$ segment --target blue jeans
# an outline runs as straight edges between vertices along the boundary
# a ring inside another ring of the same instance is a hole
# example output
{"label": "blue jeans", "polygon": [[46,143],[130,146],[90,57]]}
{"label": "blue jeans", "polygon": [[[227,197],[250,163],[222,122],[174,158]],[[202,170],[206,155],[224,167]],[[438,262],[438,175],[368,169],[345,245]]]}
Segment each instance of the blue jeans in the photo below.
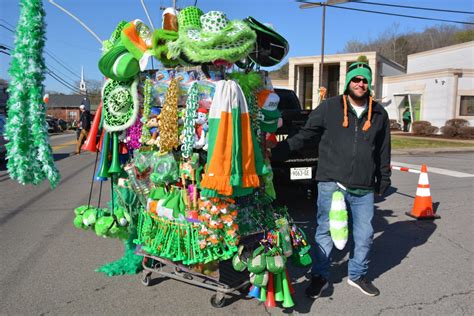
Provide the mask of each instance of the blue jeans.
{"label": "blue jeans", "polygon": [[[355,280],[367,273],[369,261],[369,254],[373,239],[373,235],[372,220],[374,212],[374,193],[369,193],[362,196],[353,195],[347,192],[340,190],[343,192],[348,210],[352,219],[352,225],[349,230],[353,237],[354,243],[354,248],[350,255],[348,267],[348,272],[350,280]],[[329,278],[329,270],[331,262],[331,252],[333,248],[333,242],[330,235],[329,226],[329,213],[331,206],[333,192],[340,189],[335,182],[318,182],[318,197],[317,204],[318,208],[317,215],[317,227],[315,237],[316,244],[314,261],[312,269],[312,274],[321,276],[327,279]]]}

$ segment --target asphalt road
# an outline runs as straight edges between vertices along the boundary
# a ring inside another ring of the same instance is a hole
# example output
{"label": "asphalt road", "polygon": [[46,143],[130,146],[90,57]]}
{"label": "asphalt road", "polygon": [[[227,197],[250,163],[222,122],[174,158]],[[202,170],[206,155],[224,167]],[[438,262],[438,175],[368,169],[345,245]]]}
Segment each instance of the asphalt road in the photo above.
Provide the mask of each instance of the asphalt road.
{"label": "asphalt road", "polygon": [[[232,298],[229,305],[221,309],[215,309],[208,303],[213,292],[172,280],[155,278],[152,287],[144,287],[136,276],[107,277],[94,271],[98,266],[122,257],[123,245],[116,240],[99,238],[93,233],[75,229],[72,224],[74,207],[87,203],[95,155],[90,153],[72,156],[74,135],[52,136],[51,141],[62,180],[57,189],[52,191],[47,182],[37,186],[21,186],[7,177],[4,164],[0,166],[0,314],[16,315],[31,314],[89,314],[124,315],[147,314],[171,315],[192,314],[248,314],[257,315],[289,313],[319,315],[434,315],[474,315],[473,258],[474,248],[472,207],[473,203],[474,157],[472,153],[444,153],[422,156],[394,156],[393,161],[413,165],[428,164],[428,170],[436,168],[437,173],[429,173],[432,196],[441,219],[434,221],[417,221],[403,214],[411,209],[419,175],[394,171],[392,179],[393,185],[389,195],[376,203],[375,236],[370,274],[382,294],[374,298],[367,297],[347,284],[347,249],[335,253],[331,280],[333,284],[326,295],[316,300],[306,299],[303,294],[308,282],[307,277],[308,269],[292,268],[291,274],[296,292],[294,299],[297,304],[293,310],[286,312],[277,307],[268,311],[258,301],[237,296]],[[306,192],[293,186],[280,191],[282,202],[287,204],[293,216],[310,236],[314,234],[315,202],[306,199]],[[439,169],[465,173],[466,177],[455,177]],[[96,183],[92,200],[94,204],[98,199],[98,186]],[[110,183],[104,182],[103,197],[108,195]]]}

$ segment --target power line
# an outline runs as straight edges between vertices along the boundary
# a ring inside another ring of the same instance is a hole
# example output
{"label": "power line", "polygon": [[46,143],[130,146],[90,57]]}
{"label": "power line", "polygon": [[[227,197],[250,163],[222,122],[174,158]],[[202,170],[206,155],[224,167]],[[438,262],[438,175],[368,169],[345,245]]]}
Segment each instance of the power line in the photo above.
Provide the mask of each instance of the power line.
{"label": "power line", "polygon": [[75,73],[69,68],[55,57],[45,49],[45,53],[59,64],[70,73],[76,77],[80,79],[80,76]]}
{"label": "power line", "polygon": [[13,30],[6,26],[2,24],[0,24],[0,27],[2,27],[11,32],[14,33],[14,30]]}
{"label": "power line", "polygon": [[[70,90],[75,93],[82,94],[82,92],[72,84],[68,82],[55,73],[49,66],[45,64],[46,70],[46,74],[47,74],[62,85]],[[6,51],[1,51],[1,53],[5,53],[6,55],[10,55],[9,51],[13,50],[6,45],[2,44],[0,44],[0,49],[4,49]]]}
{"label": "power line", "polygon": [[347,10],[363,12],[370,13],[386,15],[391,16],[396,16],[410,18],[426,20],[445,22],[451,23],[455,23],[467,25],[474,25],[474,22],[468,22],[452,20],[440,19],[435,18],[431,18],[416,16],[400,14],[391,13],[379,11],[368,10],[352,8],[344,7],[342,6],[325,4],[326,6],[336,8]]}
{"label": "power line", "polygon": [[402,5],[393,4],[381,3],[371,2],[360,0],[362,1],[350,1],[352,2],[360,4],[365,4],[383,6],[412,9],[421,10],[433,11],[440,12],[456,13],[463,14],[474,14],[474,12],[470,11],[463,11],[453,10],[443,9],[433,8],[421,7]]}
{"label": "power line", "polygon": [[82,92],[78,89],[68,83],[58,76],[52,71],[49,68],[47,74],[49,75],[58,82],[72,91],[78,94],[82,94]]}
{"label": "power line", "polygon": [[[45,48],[44,47],[45,54],[49,56],[52,59],[77,78],[80,79],[80,76],[72,71],[69,66],[65,65],[66,64],[59,60],[59,57],[55,57],[55,55],[54,55]],[[0,23],[0,26],[8,30],[13,33],[14,33],[14,30],[11,29],[5,25],[4,25]],[[8,24],[11,24],[9,23],[3,19],[0,19],[1,20]]]}

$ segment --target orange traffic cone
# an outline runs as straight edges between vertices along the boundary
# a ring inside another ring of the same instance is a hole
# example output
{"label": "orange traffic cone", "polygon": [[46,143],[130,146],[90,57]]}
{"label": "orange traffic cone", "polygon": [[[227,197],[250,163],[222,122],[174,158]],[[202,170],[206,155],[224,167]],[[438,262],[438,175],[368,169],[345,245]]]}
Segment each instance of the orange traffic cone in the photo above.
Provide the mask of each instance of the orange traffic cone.
{"label": "orange traffic cone", "polygon": [[430,193],[430,187],[428,177],[427,168],[424,163],[421,168],[418,185],[417,189],[414,204],[411,213],[405,213],[409,216],[413,217],[417,219],[436,219],[441,217],[436,215],[433,210],[431,194]]}

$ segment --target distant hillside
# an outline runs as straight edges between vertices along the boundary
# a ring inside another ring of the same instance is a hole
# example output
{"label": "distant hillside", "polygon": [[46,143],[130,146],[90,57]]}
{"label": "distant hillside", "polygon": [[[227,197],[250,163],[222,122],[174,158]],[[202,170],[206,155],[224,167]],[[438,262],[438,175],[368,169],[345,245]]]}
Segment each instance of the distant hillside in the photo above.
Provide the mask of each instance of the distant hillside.
{"label": "distant hillside", "polygon": [[366,42],[362,42],[357,40],[352,40],[346,43],[342,53],[353,53],[367,51],[376,51],[388,58],[406,67],[408,55],[420,52],[448,46],[471,41],[474,41],[474,26],[459,27],[445,24],[427,28],[421,32],[410,32],[402,33],[398,31],[400,24],[394,24],[386,30],[378,35],[376,39],[370,39]]}
{"label": "distant hillside", "polygon": [[288,62],[284,64],[280,67],[280,68],[274,71],[270,71],[269,74],[270,78],[273,80],[284,79],[288,79],[289,75],[289,73],[288,75],[289,67]]}

